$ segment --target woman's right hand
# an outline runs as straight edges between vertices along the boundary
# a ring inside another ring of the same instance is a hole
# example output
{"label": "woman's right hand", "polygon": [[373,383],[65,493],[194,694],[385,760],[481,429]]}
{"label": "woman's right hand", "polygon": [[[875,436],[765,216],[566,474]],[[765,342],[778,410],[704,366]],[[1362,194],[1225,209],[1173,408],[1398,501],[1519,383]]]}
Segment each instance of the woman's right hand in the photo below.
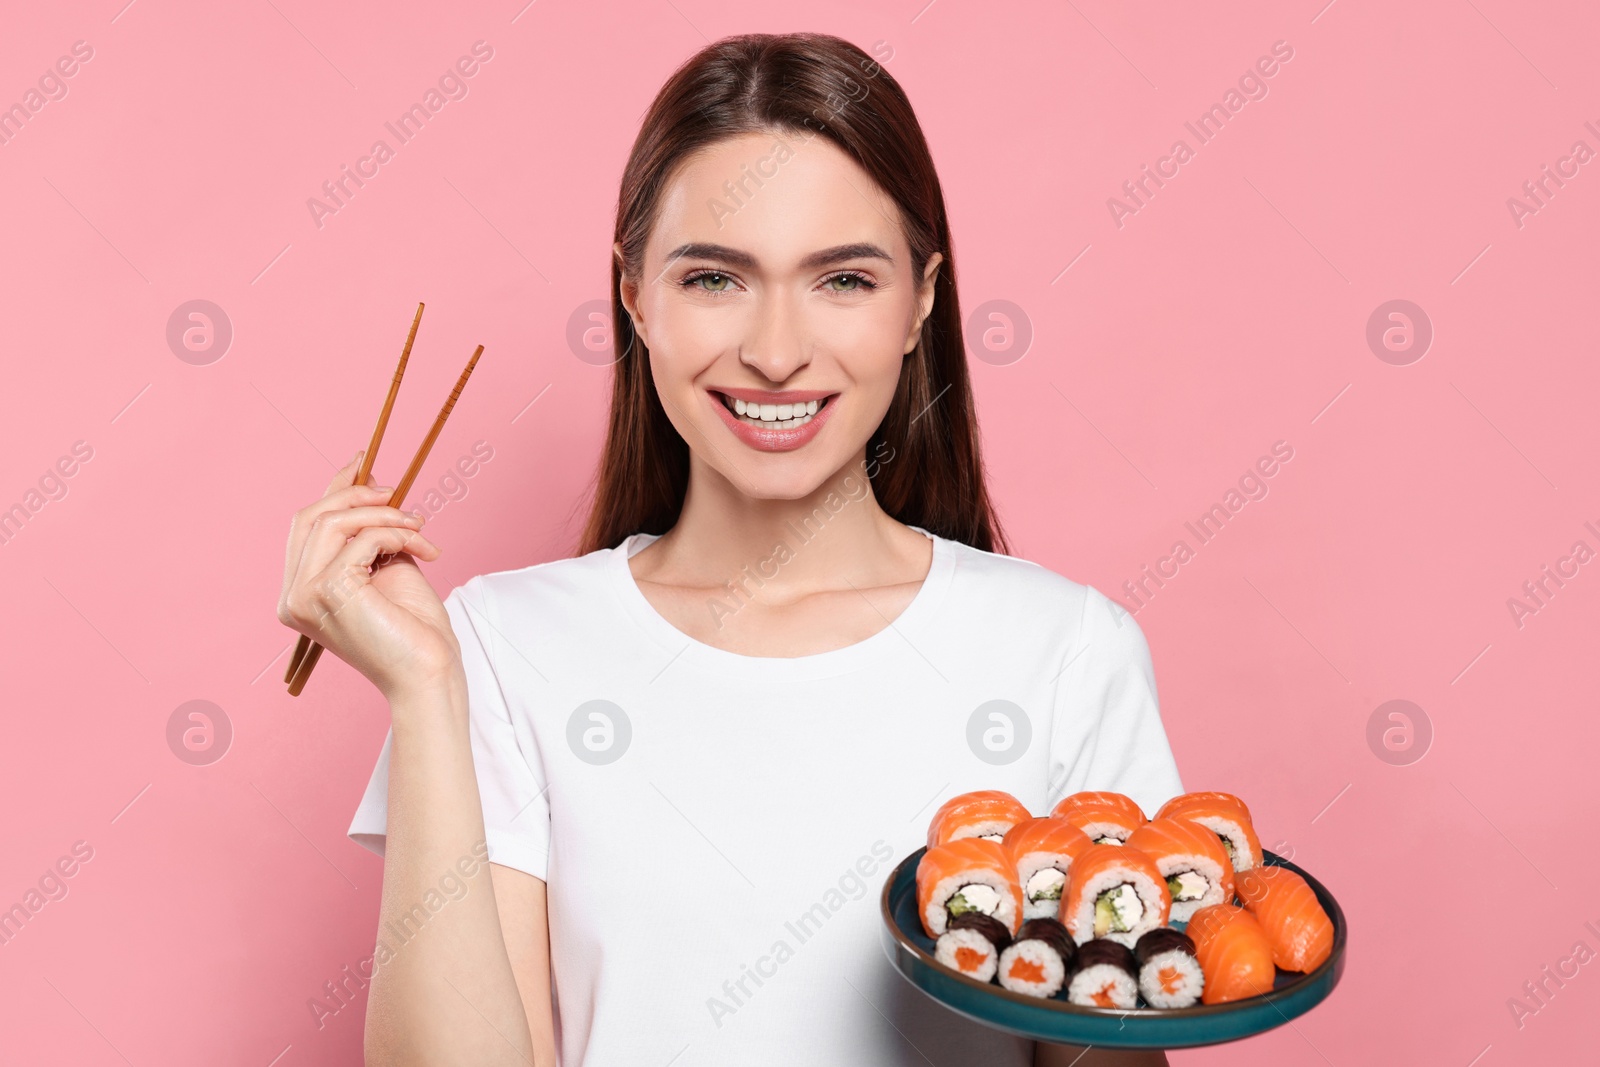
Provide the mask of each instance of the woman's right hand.
{"label": "woman's right hand", "polygon": [[288,538],[284,579],[278,606],[279,621],[323,645],[365,675],[389,699],[448,679],[459,667],[459,646],[440,598],[422,574],[415,560],[436,561],[441,550],[419,532],[423,518],[386,505],[393,489],[352,484],[363,453],[359,453],[332,480],[322,498],[295,513]]}

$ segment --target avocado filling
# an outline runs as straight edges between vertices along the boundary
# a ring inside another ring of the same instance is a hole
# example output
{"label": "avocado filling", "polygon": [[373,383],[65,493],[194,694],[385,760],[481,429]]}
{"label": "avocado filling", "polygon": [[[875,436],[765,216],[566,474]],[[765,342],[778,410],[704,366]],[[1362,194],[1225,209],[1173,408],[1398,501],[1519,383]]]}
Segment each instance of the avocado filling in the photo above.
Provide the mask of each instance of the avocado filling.
{"label": "avocado filling", "polygon": [[1209,889],[1209,882],[1207,878],[1192,869],[1169,875],[1166,880],[1172,899],[1178,902],[1192,901],[1201,899]]}
{"label": "avocado filling", "polygon": [[1100,844],[1106,844],[1120,846],[1124,844],[1122,840],[1112,836],[1106,835],[1095,839],[1093,843]]}
{"label": "avocado filling", "polygon": [[1219,835],[1230,861],[1234,860],[1235,852],[1233,843],[1227,836]]}
{"label": "avocado filling", "polygon": [[950,916],[954,917],[971,912],[976,912],[993,917],[1000,901],[1000,895],[993,887],[982,884],[968,884],[960,888],[948,901],[946,906]]}
{"label": "avocado filling", "polygon": [[1062,872],[1053,867],[1047,867],[1039,870],[1029,878],[1025,888],[1027,898],[1031,901],[1053,901],[1061,898],[1065,881],[1065,877]]}
{"label": "avocado filling", "polygon": [[1100,893],[1095,903],[1094,937],[1103,937],[1108,933],[1129,931],[1143,918],[1144,906],[1133,886],[1126,882]]}

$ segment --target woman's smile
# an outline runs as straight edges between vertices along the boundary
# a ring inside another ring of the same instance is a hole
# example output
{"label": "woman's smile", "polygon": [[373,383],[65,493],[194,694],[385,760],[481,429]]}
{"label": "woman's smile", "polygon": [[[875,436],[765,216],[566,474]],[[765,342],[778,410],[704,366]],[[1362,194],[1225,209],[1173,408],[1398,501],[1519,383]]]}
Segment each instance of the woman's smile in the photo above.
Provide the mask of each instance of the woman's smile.
{"label": "woman's smile", "polygon": [[777,391],[750,389],[707,389],[707,395],[723,422],[740,441],[761,451],[778,452],[798,449],[817,436],[834,408],[838,393],[793,390]]}

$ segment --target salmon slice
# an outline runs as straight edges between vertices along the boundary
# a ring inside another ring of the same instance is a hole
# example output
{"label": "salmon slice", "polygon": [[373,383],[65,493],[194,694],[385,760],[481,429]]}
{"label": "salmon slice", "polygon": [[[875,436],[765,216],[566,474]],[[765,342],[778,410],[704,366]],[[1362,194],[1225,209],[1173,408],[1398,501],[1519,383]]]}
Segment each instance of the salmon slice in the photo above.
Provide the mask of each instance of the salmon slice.
{"label": "salmon slice", "polygon": [[1142,809],[1130,798],[1120,793],[1101,791],[1086,791],[1072,794],[1066,797],[1055,806],[1051,814],[1055,816],[1060,816],[1075,808],[1085,807],[1115,812],[1123,820],[1137,826],[1148,820]]}
{"label": "salmon slice", "polygon": [[1185,931],[1195,943],[1196,955],[1204,976],[1203,1003],[1208,1005],[1233,1001],[1264,994],[1272,990],[1275,978],[1272,948],[1269,938],[1256,918],[1248,910],[1227,904],[1219,904],[1200,909],[1190,921]]}
{"label": "salmon slice", "polygon": [[1156,818],[1171,817],[1175,812],[1191,806],[1222,807],[1237,809],[1247,821],[1252,821],[1251,814],[1243,801],[1235,795],[1217,791],[1200,791],[1181,795],[1166,802],[1158,812]]}
{"label": "salmon slice", "polygon": [[1237,890],[1244,907],[1254,914],[1270,940],[1275,964],[1286,971],[1309,972],[1319,966],[1332,954],[1334,927],[1304,878],[1288,868],[1273,866],[1253,869],[1237,875]]}
{"label": "salmon slice", "polygon": [[1031,818],[1031,813],[1011,794],[996,789],[961,794],[945,802],[935,813],[929,825],[927,846],[931,848],[968,836],[974,836],[973,827],[981,823],[1000,823],[1002,834],[1018,823]]}
{"label": "salmon slice", "polygon": [[1017,955],[1013,960],[1008,972],[1011,978],[1034,983],[1042,983],[1045,979],[1044,968],[1038,963]]}

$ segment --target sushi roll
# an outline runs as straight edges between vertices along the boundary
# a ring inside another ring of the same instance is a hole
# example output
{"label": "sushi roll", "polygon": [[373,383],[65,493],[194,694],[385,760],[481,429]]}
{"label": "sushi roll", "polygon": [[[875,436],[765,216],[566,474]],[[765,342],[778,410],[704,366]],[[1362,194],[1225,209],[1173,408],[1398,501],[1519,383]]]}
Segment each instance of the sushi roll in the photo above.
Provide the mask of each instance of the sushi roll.
{"label": "sushi roll", "polygon": [[1002,952],[1008,950],[1012,942],[1010,932],[998,920],[978,912],[966,912],[951,919],[944,933],[936,939],[934,958],[943,965],[980,982],[988,982],[995,976]]}
{"label": "sushi roll", "polygon": [[1123,818],[1136,824],[1141,824],[1148,820],[1143,811],[1135,801],[1123,794],[1106,791],[1084,791],[1069,795],[1055,805],[1051,814],[1058,816],[1069,810],[1082,807],[1113,810]]}
{"label": "sushi roll", "polygon": [[1196,957],[1194,942],[1185,934],[1168,926],[1149,931],[1140,937],[1133,950],[1138,969],[1139,991],[1150,1006],[1165,1009],[1190,1007],[1200,1000],[1204,986],[1204,974]]}
{"label": "sushi roll", "polygon": [[1024,919],[1055,918],[1059,915],[1061,898],[1073,859],[1091,846],[1092,842],[1086,834],[1066,820],[1050,817],[1029,820],[1019,823],[1006,834],[1003,844],[1016,867],[1016,875],[1024,896]]}
{"label": "sushi roll", "polygon": [[1012,934],[1021,924],[1023,905],[1021,890],[1016,881],[1015,868],[1000,843],[979,838],[966,838],[927,850],[919,862],[916,877],[918,909],[926,935],[936,938],[947,930],[950,920],[963,914],[975,912],[994,918]]}
{"label": "sushi roll", "polygon": [[1170,817],[1175,810],[1192,805],[1224,806],[1236,809],[1241,812],[1246,820],[1251,820],[1252,816],[1244,802],[1235,795],[1218,791],[1199,791],[1180,795],[1169,800],[1158,810],[1156,818]]}
{"label": "sushi roll", "polygon": [[1041,998],[1053,997],[1063,986],[1076,961],[1077,947],[1060,922],[1049,918],[1027,920],[1019,929],[1015,938],[1000,954],[998,966],[998,979],[1001,986],[1014,992]]}
{"label": "sushi roll", "polygon": [[1030,813],[1014,796],[1002,791],[988,790],[961,794],[945,802],[935,813],[929,825],[927,844],[929,848],[970,837],[982,837],[998,843],[1013,826],[1032,817]]}
{"label": "sushi roll", "polygon": [[1204,975],[1203,1003],[1207,1005],[1234,1001],[1267,993],[1273,989],[1276,975],[1269,938],[1256,918],[1247,910],[1223,903],[1201,909],[1188,924],[1186,932],[1194,943],[1196,954]]}
{"label": "sushi roll", "polygon": [[1067,888],[1061,903],[1060,921],[1080,946],[1093,938],[1107,938],[1130,948],[1144,932],[1167,924],[1172,900],[1165,879],[1154,860],[1137,848],[1101,844],[1092,846],[1073,860]]}
{"label": "sushi roll", "polygon": [[1234,902],[1235,876],[1230,859],[1218,836],[1210,830],[1187,819],[1160,818],[1137,828],[1127,844],[1144,852],[1152,858],[1165,879],[1172,898],[1170,922],[1187,922],[1198,908],[1214,904]]}
{"label": "sushi roll", "polygon": [[1132,951],[1122,943],[1101,939],[1095,939],[1079,945],[1074,968],[1067,984],[1067,998],[1071,1004],[1092,1007],[1130,1009],[1136,1007],[1138,994],[1137,965]]}
{"label": "sushi roll", "polygon": [[1309,885],[1299,874],[1285,867],[1263,866],[1241,873],[1238,877],[1238,895],[1245,908],[1259,921],[1271,944],[1274,964],[1285,971],[1309,972],[1321,965],[1331,954],[1335,929]]}
{"label": "sushi roll", "polygon": [[1122,845],[1136,828],[1148,820],[1136,803],[1122,794],[1103,792],[1081,792],[1067,796],[1053,808],[1051,816],[1065,819],[1081,829],[1096,843]]}
{"label": "sushi roll", "polygon": [[1236,872],[1252,869],[1262,863],[1261,847],[1246,806],[1230,793],[1202,792],[1181,795],[1167,802],[1157,813],[1157,819],[1176,818],[1197,822],[1219,836]]}

